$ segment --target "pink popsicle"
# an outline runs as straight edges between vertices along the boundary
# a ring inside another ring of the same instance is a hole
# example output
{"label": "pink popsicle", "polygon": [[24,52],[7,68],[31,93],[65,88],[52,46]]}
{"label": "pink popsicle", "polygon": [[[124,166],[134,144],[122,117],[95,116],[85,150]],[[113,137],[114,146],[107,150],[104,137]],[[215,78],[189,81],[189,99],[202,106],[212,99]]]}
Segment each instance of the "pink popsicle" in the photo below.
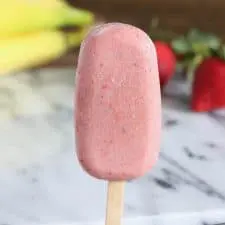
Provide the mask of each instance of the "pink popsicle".
{"label": "pink popsicle", "polygon": [[82,167],[91,175],[97,178],[113,181],[128,180],[142,176],[154,165],[157,159],[160,145],[161,119],[161,103],[159,79],[156,52],[154,46],[148,35],[141,30],[133,26],[119,23],[109,23],[95,28],[90,32],[82,44],[79,56],[76,80],[75,109],[75,118],[77,154]]}

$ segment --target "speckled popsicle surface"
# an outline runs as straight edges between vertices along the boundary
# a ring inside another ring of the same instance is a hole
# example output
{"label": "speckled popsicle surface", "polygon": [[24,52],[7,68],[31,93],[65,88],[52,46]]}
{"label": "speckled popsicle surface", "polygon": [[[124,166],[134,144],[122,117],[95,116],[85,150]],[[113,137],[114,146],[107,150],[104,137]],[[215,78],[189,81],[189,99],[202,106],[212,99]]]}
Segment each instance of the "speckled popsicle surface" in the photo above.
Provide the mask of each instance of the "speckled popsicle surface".
{"label": "speckled popsicle surface", "polygon": [[161,109],[160,90],[156,54],[154,46],[148,35],[141,30],[130,25],[118,23],[110,23],[93,28],[82,44],[79,56],[76,80],[75,113],[76,138],[78,158],[84,168],[88,173],[97,178],[109,180],[129,180],[144,175],[156,162],[159,150],[161,119]]}

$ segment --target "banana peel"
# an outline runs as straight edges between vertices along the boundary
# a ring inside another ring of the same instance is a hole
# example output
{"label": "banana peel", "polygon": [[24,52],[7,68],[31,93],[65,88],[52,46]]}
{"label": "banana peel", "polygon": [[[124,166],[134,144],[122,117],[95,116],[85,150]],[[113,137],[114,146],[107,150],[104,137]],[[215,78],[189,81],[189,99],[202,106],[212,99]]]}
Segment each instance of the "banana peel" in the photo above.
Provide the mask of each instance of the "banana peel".
{"label": "banana peel", "polygon": [[70,49],[79,46],[87,32],[88,28],[83,29],[78,30],[80,31],[66,33],[62,31],[44,31],[26,34],[26,35],[0,41],[0,75],[19,71],[47,63],[58,58],[64,54]]}
{"label": "banana peel", "polygon": [[63,1],[57,0],[9,0],[5,1],[0,1],[0,39],[25,33],[38,31],[42,30],[55,29],[60,27],[69,26],[84,27],[84,26],[93,24],[94,20],[94,15],[90,12],[86,10],[76,8],[69,5]]}

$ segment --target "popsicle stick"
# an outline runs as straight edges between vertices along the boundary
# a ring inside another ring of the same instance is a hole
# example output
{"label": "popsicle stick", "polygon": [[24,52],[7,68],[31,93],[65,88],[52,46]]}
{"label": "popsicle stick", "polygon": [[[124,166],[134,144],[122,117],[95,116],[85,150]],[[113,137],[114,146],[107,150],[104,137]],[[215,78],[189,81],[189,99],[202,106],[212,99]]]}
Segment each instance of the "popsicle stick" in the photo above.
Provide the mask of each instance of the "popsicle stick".
{"label": "popsicle stick", "polygon": [[106,217],[106,221],[105,225],[121,225],[121,220],[123,212],[123,208],[124,192],[125,181],[109,181],[108,186],[107,202]]}

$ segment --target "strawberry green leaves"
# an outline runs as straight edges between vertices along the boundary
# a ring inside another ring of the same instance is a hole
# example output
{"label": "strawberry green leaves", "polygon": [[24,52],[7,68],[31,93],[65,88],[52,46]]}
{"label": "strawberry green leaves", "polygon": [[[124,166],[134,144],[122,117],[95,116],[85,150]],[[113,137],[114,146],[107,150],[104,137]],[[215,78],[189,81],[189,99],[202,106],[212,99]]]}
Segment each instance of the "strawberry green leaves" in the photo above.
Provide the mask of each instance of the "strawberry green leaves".
{"label": "strawberry green leaves", "polygon": [[195,69],[204,59],[209,57],[213,55],[224,55],[225,57],[225,47],[223,52],[222,50],[221,52],[222,40],[215,35],[209,33],[205,33],[200,31],[196,29],[192,29],[185,35],[176,38],[176,39],[172,40],[171,45],[176,54],[182,56],[181,63],[182,67],[186,70],[188,79],[192,81],[192,76]]}
{"label": "strawberry green leaves", "polygon": [[190,51],[191,53],[191,47],[187,40],[186,40],[184,36],[181,37],[176,39],[172,41],[171,46],[172,44],[172,47],[177,54],[181,55],[188,54]]}
{"label": "strawberry green leaves", "polygon": [[199,54],[206,56],[210,55],[212,49],[213,50],[217,50],[220,48],[221,44],[222,41],[216,36],[212,34],[200,32],[200,31],[196,29],[193,29],[188,32],[186,36],[182,36],[177,38],[172,41],[172,46],[174,50],[177,54],[186,54],[190,53]]}

